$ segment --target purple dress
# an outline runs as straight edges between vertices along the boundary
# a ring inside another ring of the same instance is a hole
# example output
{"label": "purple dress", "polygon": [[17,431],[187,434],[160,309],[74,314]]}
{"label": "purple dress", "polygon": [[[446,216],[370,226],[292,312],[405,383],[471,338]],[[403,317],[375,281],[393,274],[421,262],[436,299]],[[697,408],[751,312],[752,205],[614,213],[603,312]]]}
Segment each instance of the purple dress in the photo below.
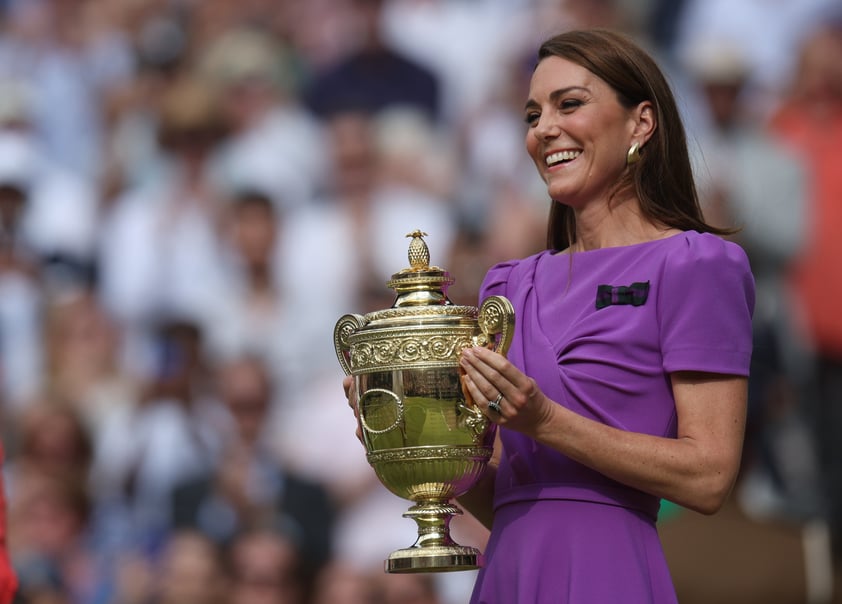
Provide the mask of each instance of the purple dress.
{"label": "purple dress", "polygon": [[[606,248],[568,255],[546,252],[491,268],[484,282],[480,299],[493,294],[506,295],[515,306],[517,327],[508,358],[535,381],[549,398],[583,415],[621,429],[668,437],[676,436],[676,413],[668,374],[686,369],[747,377],[752,347],[751,319],[754,303],[754,283],[746,255],[739,246],[712,235],[689,231],[665,239],[616,248]],[[673,603],[677,600],[656,527],[660,499],[614,481],[518,433],[502,429],[504,452],[495,482],[495,516],[484,567],[479,573],[472,599],[473,604],[589,604],[618,601],[626,604]]]}

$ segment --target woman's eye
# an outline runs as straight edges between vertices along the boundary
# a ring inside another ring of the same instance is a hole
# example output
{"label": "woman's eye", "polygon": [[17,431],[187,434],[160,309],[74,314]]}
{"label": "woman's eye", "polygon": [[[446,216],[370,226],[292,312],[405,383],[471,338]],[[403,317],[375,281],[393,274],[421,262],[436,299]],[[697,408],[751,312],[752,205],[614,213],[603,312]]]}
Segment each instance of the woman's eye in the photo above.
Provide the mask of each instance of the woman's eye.
{"label": "woman's eye", "polygon": [[524,120],[527,125],[532,126],[536,124],[540,116],[537,112],[530,112],[525,115]]}
{"label": "woman's eye", "polygon": [[565,99],[560,103],[560,108],[565,111],[569,111],[577,108],[582,105],[582,101],[575,99]]}

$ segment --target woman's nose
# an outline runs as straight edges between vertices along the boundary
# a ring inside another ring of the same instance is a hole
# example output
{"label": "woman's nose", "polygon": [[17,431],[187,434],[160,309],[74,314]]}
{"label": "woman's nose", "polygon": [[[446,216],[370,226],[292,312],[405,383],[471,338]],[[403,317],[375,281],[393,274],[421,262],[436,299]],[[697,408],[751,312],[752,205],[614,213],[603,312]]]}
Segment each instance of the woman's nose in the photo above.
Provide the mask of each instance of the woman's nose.
{"label": "woman's nose", "polygon": [[540,140],[545,140],[555,138],[560,134],[561,130],[560,126],[557,121],[548,116],[547,117],[541,116],[533,129],[533,134]]}

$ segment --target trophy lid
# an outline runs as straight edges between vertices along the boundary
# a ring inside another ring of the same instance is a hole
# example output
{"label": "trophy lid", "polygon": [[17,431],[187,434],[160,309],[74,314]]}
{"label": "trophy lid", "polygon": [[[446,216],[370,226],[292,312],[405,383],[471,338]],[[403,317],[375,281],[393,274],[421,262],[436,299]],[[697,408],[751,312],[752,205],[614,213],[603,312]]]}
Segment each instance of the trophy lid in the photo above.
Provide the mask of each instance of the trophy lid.
{"label": "trophy lid", "polygon": [[452,305],[451,301],[447,298],[446,289],[455,282],[448,272],[436,266],[430,266],[430,253],[427,245],[423,238],[428,235],[420,230],[415,230],[405,236],[412,238],[408,251],[409,267],[394,274],[386,284],[398,294],[392,308],[438,305]]}

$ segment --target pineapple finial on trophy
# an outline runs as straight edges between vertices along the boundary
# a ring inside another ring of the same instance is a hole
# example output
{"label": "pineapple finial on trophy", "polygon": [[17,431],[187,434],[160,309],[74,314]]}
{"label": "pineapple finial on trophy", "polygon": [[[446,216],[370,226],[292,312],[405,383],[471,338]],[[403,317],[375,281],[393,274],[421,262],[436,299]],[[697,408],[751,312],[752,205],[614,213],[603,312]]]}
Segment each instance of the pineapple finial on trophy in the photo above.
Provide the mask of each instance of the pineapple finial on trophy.
{"label": "pineapple finial on trophy", "polygon": [[430,265],[430,253],[427,245],[423,238],[427,233],[417,229],[405,235],[412,238],[408,251],[409,266],[392,275],[392,279],[386,285],[395,290],[398,294],[393,307],[447,305],[451,304],[446,294],[446,289],[455,281],[448,273],[439,267]]}
{"label": "pineapple finial on trophy", "polygon": [[412,237],[408,251],[408,257],[411,269],[419,271],[423,271],[429,269],[430,255],[429,249],[423,237],[428,235],[419,229],[417,229],[406,235],[406,237]]}

